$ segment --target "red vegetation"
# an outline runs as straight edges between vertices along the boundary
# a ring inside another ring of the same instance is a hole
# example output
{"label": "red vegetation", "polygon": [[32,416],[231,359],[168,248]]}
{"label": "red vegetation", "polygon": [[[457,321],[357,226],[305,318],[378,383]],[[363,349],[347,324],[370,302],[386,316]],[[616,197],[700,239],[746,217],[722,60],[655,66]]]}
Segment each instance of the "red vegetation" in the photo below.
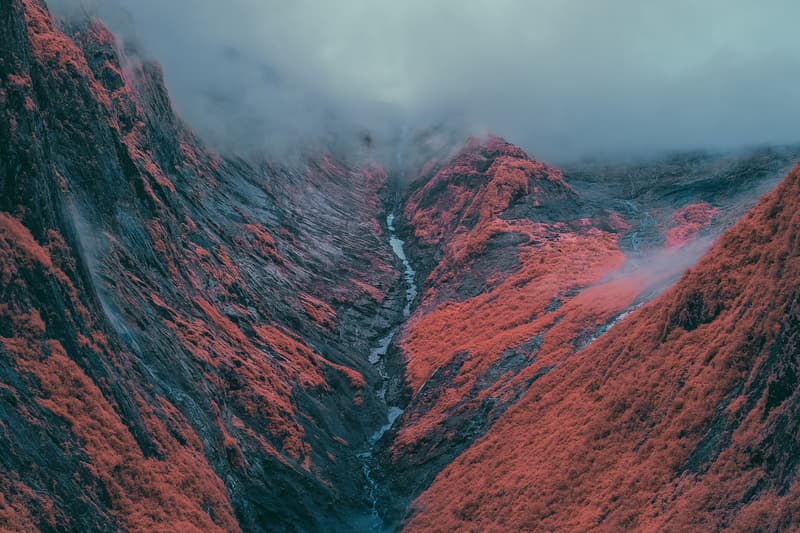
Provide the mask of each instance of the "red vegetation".
{"label": "red vegetation", "polygon": [[368,283],[351,277],[350,281],[354,287],[354,292],[357,294],[365,295],[380,304],[384,298],[384,293],[378,288]]}
{"label": "red vegetation", "polygon": [[[0,529],[175,531],[341,529],[366,509],[360,457],[382,407],[373,393],[381,378],[364,357],[400,314],[395,283],[399,276],[381,224],[388,175],[379,167],[351,168],[326,152],[297,169],[222,158],[202,146],[173,113],[158,66],[121,56],[112,34],[96,21],[64,33],[56,28],[41,0],[12,0],[0,6],[0,36],[10,59],[0,61],[4,173],[0,177],[0,428]],[[399,466],[393,473],[433,475],[459,455],[417,502],[409,529],[744,529],[797,527],[795,470],[800,402],[796,394],[799,177],[796,172],[675,288],[655,303],[621,319],[679,268],[671,263],[646,276],[627,263],[620,244],[637,223],[578,196],[559,172],[498,138],[472,142],[448,164],[427,166],[396,222],[417,268],[427,275],[417,310],[396,338],[405,360],[410,405],[375,452],[376,467]],[[717,220],[717,209],[698,201],[674,213],[662,208],[648,238],[659,243],[666,229],[667,258]]]}
{"label": "red vegetation", "polygon": [[12,254],[12,258],[3,262],[3,274],[4,284],[8,284],[10,277],[17,273],[17,261],[24,262],[23,265],[30,268],[37,264],[48,274],[52,275],[61,281],[71,286],[71,282],[63,272],[55,267],[47,250],[35,241],[29,230],[17,220],[7,213],[0,212],[0,238],[4,239],[7,247],[6,254]]}
{"label": "red vegetation", "polygon": [[[437,430],[468,397],[471,405],[479,405],[486,399],[512,397],[513,391],[542,368],[555,363],[574,352],[581,338],[588,338],[630,305],[648,283],[643,279],[608,280],[609,275],[623,265],[626,259],[618,247],[618,235],[579,221],[567,224],[555,219],[574,208],[576,195],[558,172],[530,159],[519,149],[493,137],[483,144],[471,142],[463,152],[411,195],[405,211],[412,224],[417,245],[441,247],[442,257],[426,281],[421,306],[403,330],[401,345],[407,360],[406,375],[411,390],[417,394],[431,377],[459,357],[464,359],[456,375],[438,386],[447,388],[422,410],[411,410],[404,418],[393,445],[393,457],[399,459],[428,434]],[[547,354],[525,370],[509,369],[507,375],[497,375],[473,397],[473,391],[503,358],[507,351],[540,336],[541,352]],[[629,228],[615,215],[616,227]],[[474,278],[475,293],[464,282]]]}
{"label": "red vegetation", "polygon": [[256,247],[263,256],[272,258],[278,261],[282,260],[276,246],[276,243],[272,236],[262,227],[255,224],[247,224],[243,227],[252,237],[253,240]]}
{"label": "red vegetation", "polygon": [[336,321],[336,313],[329,305],[319,299],[307,294],[301,294],[300,297],[301,304],[306,314],[310,317],[320,326],[327,329],[334,329]]}
{"label": "red vegetation", "polygon": [[[586,235],[554,232],[551,227],[532,225],[525,235],[531,239],[541,239],[539,247],[530,247],[519,252],[520,269],[511,273],[494,272],[495,280],[488,290],[472,298],[458,302],[446,302],[413,318],[406,330],[402,346],[408,355],[408,377],[413,388],[417,390],[437,367],[458,352],[468,350],[486,366],[506,348],[517,345],[543,329],[564,312],[548,314],[546,309],[554,299],[569,289],[591,286],[623,264],[625,258],[616,248],[616,237],[595,230]],[[624,308],[628,302],[620,301],[617,305]]]}
{"label": "red vegetation", "polygon": [[52,70],[63,71],[74,77],[73,83],[77,84],[79,80],[90,80],[94,98],[108,110],[111,105],[110,100],[106,92],[93,76],[82,53],[75,45],[73,41],[57,30],[45,7],[37,0],[22,0],[25,18],[28,28],[28,34],[33,51],[40,63]]}
{"label": "red vegetation", "polygon": [[[52,502],[45,496],[38,493],[18,479],[0,479],[0,528],[5,532],[26,533],[37,530],[37,524],[43,515],[46,521],[52,528],[59,517],[55,512]],[[5,429],[0,424],[0,431]]]}
{"label": "red vegetation", "polygon": [[[222,483],[205,460],[200,440],[193,436],[191,448],[179,445],[152,411],[143,417],[157,439],[164,459],[147,458],[104,394],[67,353],[59,341],[44,338],[49,329],[39,310],[33,308],[23,312],[19,307],[27,304],[9,298],[10,302],[0,307],[0,322],[10,321],[10,337],[0,337],[0,348],[13,357],[13,363],[19,371],[34,377],[39,391],[35,399],[39,406],[62,418],[69,424],[80,447],[89,458],[88,469],[104,487],[111,500],[110,509],[131,531],[149,531],[157,527],[184,529],[199,528],[218,531],[239,529]],[[4,272],[2,284],[7,297],[25,286],[28,279],[49,278],[62,287],[82,321],[89,317],[69,277],[55,265],[48,250],[35,241],[27,228],[5,213],[0,213],[0,259]],[[10,499],[0,512],[0,525],[13,529],[28,529],[32,519],[28,508],[47,513],[47,521],[55,521],[56,514],[47,498],[25,490],[22,482],[3,491]],[[93,331],[90,337],[79,333],[77,343],[113,360],[108,341],[101,331]],[[64,245],[57,233],[51,231],[52,248],[62,254]],[[184,426],[185,422],[169,421]]]}
{"label": "red vegetation", "polygon": [[715,530],[729,528],[742,531],[793,530],[800,527],[797,505],[800,487],[790,461],[797,454],[796,419],[800,401],[791,369],[799,352],[797,289],[800,278],[800,207],[800,168],[796,168],[777,190],[767,196],[746,218],[725,234],[707,256],[671,290],[623,322],[586,349],[560,364],[534,384],[525,397],[470,449],[445,469],[415,504],[416,513],[407,526],[410,531],[476,529],[488,530]]}
{"label": "red vegetation", "polygon": [[[45,395],[38,403],[68,421],[90,459],[93,473],[102,481],[112,500],[111,509],[118,512],[127,529],[134,531],[152,531],[155,527],[182,530],[235,531],[238,527],[221,481],[213,472],[205,461],[199,441],[194,439],[198,446],[194,449],[179,446],[164,427],[160,433],[165,440],[161,442],[168,457],[164,460],[145,458],[112,406],[107,403],[99,389],[66,354],[58,341],[47,342],[45,359],[16,359],[19,366],[36,376]],[[151,418],[151,424],[163,425],[157,418]]]}
{"label": "red vegetation", "polygon": [[672,216],[673,226],[666,232],[666,247],[671,248],[679,248],[697,236],[702,229],[710,224],[713,218],[719,211],[706,202],[701,202],[688,205],[676,211]]}
{"label": "red vegetation", "polygon": [[[0,36],[9,59],[0,62],[0,111],[7,119],[4,158],[7,170],[0,179],[0,353],[3,402],[14,397],[13,416],[0,420],[0,450],[10,452],[0,468],[0,528],[35,530],[53,522],[58,530],[238,530],[235,511],[262,509],[258,517],[247,511],[242,528],[269,527],[295,529],[320,515],[348,516],[364,503],[354,500],[337,512],[319,504],[341,496],[328,480],[346,477],[347,490],[358,491],[359,477],[343,475],[359,463],[353,450],[330,459],[327,451],[343,447],[331,431],[360,444],[371,430],[376,399],[364,393],[368,341],[352,333],[374,336],[393,309],[378,306],[396,275],[378,218],[387,174],[378,168],[351,168],[326,155],[298,170],[226,160],[204,148],[173,113],[158,66],[121,56],[112,34],[98,22],[66,21],[59,31],[40,0],[13,0],[0,7]],[[30,469],[45,456],[52,464]]]}

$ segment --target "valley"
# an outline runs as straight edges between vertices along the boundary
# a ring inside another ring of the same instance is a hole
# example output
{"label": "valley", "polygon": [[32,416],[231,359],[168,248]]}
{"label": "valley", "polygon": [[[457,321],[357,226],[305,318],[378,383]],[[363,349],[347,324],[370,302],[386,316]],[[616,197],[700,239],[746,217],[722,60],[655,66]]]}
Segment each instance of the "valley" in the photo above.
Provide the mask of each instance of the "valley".
{"label": "valley", "polygon": [[288,160],[217,153],[175,112],[159,64],[127,52],[99,19],[57,20],[42,0],[10,0],[0,4],[0,336],[0,531],[578,531],[773,530],[798,528],[798,356],[800,349],[799,147],[791,145],[657,154],[639,159],[584,160],[552,165],[497,135],[453,137],[428,129],[387,147],[365,135],[357,142],[308,147],[302,157]]}

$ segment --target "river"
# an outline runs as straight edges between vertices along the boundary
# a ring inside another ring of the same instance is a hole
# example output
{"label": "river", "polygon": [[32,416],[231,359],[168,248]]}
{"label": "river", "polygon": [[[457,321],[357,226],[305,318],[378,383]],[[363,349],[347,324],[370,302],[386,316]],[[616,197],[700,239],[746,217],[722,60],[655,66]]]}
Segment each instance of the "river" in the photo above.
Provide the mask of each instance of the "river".
{"label": "river", "polygon": [[[359,455],[362,460],[364,474],[367,481],[371,506],[371,531],[384,531],[384,526],[378,510],[377,482],[371,477],[370,461],[374,447],[386,431],[388,431],[403,412],[400,406],[386,405],[386,422],[374,432],[368,440],[368,449]],[[395,217],[394,213],[390,213],[387,217],[386,222],[389,234],[389,243],[394,253],[400,260],[404,268],[403,275],[405,287],[405,304],[403,310],[403,317],[408,318],[417,296],[416,274],[411,265],[404,251],[404,241],[397,237],[396,230],[394,223]],[[386,392],[389,380],[389,376],[385,367],[385,356],[395,336],[399,331],[401,326],[397,326],[381,339],[371,351],[369,355],[369,362],[376,367],[378,373],[383,381],[376,391],[376,395],[382,403],[386,403]]]}

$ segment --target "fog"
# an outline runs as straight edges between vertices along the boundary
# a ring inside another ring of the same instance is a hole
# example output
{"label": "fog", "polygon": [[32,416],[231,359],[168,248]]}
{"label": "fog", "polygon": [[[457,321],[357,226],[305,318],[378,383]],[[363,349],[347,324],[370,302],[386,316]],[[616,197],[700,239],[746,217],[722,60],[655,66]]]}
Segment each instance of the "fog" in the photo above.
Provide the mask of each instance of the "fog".
{"label": "fog", "polygon": [[[674,0],[666,3],[637,0],[405,0],[276,1],[272,0],[94,0],[100,15],[127,44],[162,63],[176,109],[204,138],[224,150],[268,150],[342,139],[368,130],[378,136],[442,123],[471,132],[492,132],[503,136],[537,156],[561,161],[586,156],[690,148],[721,148],[800,141],[800,35],[796,28],[800,6],[795,0]],[[89,0],[50,0],[51,6],[61,13]]]}

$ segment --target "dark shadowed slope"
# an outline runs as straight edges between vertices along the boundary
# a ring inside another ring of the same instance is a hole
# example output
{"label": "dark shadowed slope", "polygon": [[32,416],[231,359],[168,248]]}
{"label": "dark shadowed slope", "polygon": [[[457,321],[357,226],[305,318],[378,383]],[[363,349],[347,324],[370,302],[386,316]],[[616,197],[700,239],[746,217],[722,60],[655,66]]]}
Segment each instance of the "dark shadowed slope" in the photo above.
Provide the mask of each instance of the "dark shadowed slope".
{"label": "dark shadowed slope", "polygon": [[348,166],[329,154],[316,155],[298,169],[225,160],[203,148],[172,111],[158,66],[119,54],[112,35],[96,21],[58,29],[40,0],[9,0],[0,4],[0,315],[0,529],[30,530],[222,530],[345,529],[370,510],[358,456],[368,437],[385,419],[385,409],[372,392],[380,378],[366,359],[372,343],[400,317],[403,304],[397,268],[382,227],[385,175],[380,168]]}
{"label": "dark shadowed slope", "polygon": [[478,528],[482,530],[619,530],[678,531],[730,528],[748,531],[794,530],[799,526],[797,464],[800,453],[800,395],[796,384],[800,342],[800,168],[795,168],[782,183],[718,241],[711,251],[669,291],[634,314],[583,351],[559,363],[535,383],[524,397],[479,441],[445,469],[416,503],[407,529],[412,531]]}

